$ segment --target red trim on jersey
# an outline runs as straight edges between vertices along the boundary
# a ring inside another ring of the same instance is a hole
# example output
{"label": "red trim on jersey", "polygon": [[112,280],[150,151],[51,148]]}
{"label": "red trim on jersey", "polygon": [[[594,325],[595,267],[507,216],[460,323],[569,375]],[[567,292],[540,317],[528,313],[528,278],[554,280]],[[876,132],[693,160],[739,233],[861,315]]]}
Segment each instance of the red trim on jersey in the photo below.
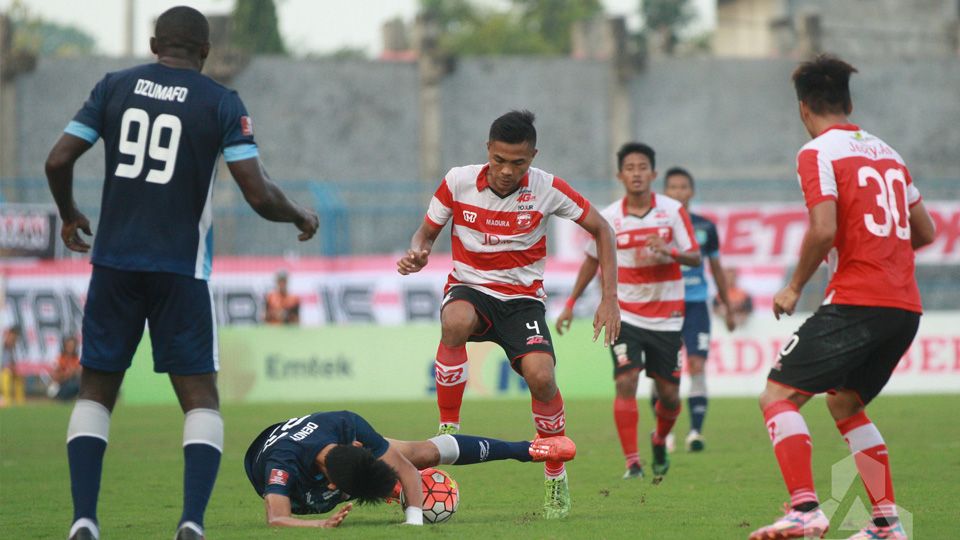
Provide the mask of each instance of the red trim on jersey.
{"label": "red trim on jersey", "polygon": [[[481,192],[489,187],[489,183],[487,179],[487,173],[489,169],[489,163],[486,163],[481,169],[477,177],[476,185],[479,192]],[[529,184],[529,172],[524,174],[519,183],[519,187],[527,187]]]}
{"label": "red trim on jersey", "polygon": [[846,124],[838,124],[832,125],[827,128],[821,132],[818,136],[823,134],[831,130],[856,131],[860,131],[860,127],[857,125],[848,123]]}
{"label": "red trim on jersey", "polygon": [[443,226],[435,222],[428,217],[430,216],[424,216],[424,221],[433,227],[438,229],[442,229],[444,227]]}
{"label": "red trim on jersey", "polygon": [[449,208],[452,208],[454,201],[452,193],[449,188],[446,179],[443,179],[440,185],[437,189],[434,195],[440,203]]}
{"label": "red trim on jersey", "polygon": [[659,235],[661,229],[666,229],[667,234],[664,240],[667,244],[673,241],[673,233],[672,228],[662,227],[644,227],[640,228],[624,230],[616,233],[615,237],[617,249],[626,249],[646,246],[647,242],[646,238],[650,235]]}
{"label": "red trim on jersey", "polygon": [[[543,218],[543,214],[537,211],[502,211],[492,210],[458,201],[452,206],[454,223],[480,232],[507,235],[514,235],[525,234],[536,229],[540,224]],[[519,218],[522,214],[529,218],[524,220],[522,228]],[[467,220],[468,215],[473,221]]]}
{"label": "red trim on jersey", "polygon": [[506,296],[524,296],[533,299],[541,299],[541,295],[537,293],[542,290],[542,280],[535,280],[530,286],[516,285],[500,283],[476,283],[466,284],[458,280],[451,274],[448,278],[444,291],[444,296],[454,286],[473,286],[482,287]]}
{"label": "red trim on jersey", "polygon": [[454,260],[466,264],[479,271],[506,270],[528,266],[545,258],[547,246],[546,237],[542,237],[538,242],[529,248],[522,250],[487,252],[478,252],[467,250],[458,236],[452,235],[452,251]]}
{"label": "red trim on jersey", "polygon": [[685,208],[681,206],[679,209],[679,214],[681,217],[692,246],[687,252],[700,252],[700,247],[696,238],[689,214]]}
{"label": "red trim on jersey", "polygon": [[[621,200],[621,209],[622,217],[626,218],[630,214],[627,209],[627,201],[628,197],[624,196]],[[651,198],[650,207],[647,213],[652,210],[656,207],[656,193],[651,191]],[[646,214],[644,216],[640,216],[636,214],[631,214],[639,218],[644,217]]]}
{"label": "red trim on jersey", "polygon": [[619,306],[624,310],[632,314],[648,318],[663,318],[682,317],[685,312],[685,304],[684,300],[673,300],[669,301],[631,302],[619,301]]}
{"label": "red trim on jersey", "polygon": [[666,263],[656,265],[630,268],[628,267],[618,267],[618,282],[621,284],[645,284],[649,283],[673,281],[682,279],[682,274],[679,263]]}
{"label": "red trim on jersey", "polygon": [[582,195],[571,187],[566,181],[559,177],[554,176],[552,186],[574,202],[582,211],[581,216],[574,222],[580,223],[584,220],[589,212],[590,204]]}

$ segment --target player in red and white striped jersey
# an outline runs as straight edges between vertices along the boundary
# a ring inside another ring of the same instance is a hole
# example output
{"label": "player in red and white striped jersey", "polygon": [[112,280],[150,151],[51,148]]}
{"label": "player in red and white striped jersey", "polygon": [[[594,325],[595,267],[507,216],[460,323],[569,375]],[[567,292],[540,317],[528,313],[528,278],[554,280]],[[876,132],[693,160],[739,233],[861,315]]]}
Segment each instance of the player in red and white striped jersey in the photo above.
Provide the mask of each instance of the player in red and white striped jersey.
{"label": "player in red and white striped jersey", "polygon": [[[595,237],[603,278],[603,296],[594,321],[595,340],[603,328],[605,345],[616,341],[621,324],[616,295],[616,259],[613,234],[608,224],[587,201],[560,178],[530,166],[537,152],[533,113],[515,110],[497,119],[491,126],[487,145],[488,164],[451,168],[432,198],[424,221],[412,238],[410,251],[398,261],[398,271],[404,275],[422,270],[441,228],[451,219],[454,268],[447,281],[441,314],[442,334],[435,365],[441,434],[458,432],[462,398],[467,379],[467,357],[465,345],[468,341],[492,341],[501,345],[531,391],[534,424],[540,437],[563,435],[565,423],[563,401],[555,380],[555,356],[545,315],[542,280],[545,263],[547,221],[552,215],[575,221]],[[563,462],[545,462],[546,486],[545,517],[549,519],[567,516],[570,508],[568,485]]]}
{"label": "player in red and white striped jersey", "polygon": [[[612,225],[616,234],[618,265],[618,293],[623,322],[622,333],[612,349],[616,390],[614,417],[626,462],[625,479],[644,476],[637,449],[638,410],[636,397],[640,371],[645,369],[648,377],[653,378],[659,398],[655,405],[657,424],[652,436],[654,481],[658,483],[669,468],[666,440],[680,412],[679,396],[681,332],[684,314],[684,283],[680,265],[697,266],[701,264],[701,256],[689,216],[680,202],[652,191],[652,183],[656,177],[654,150],[647,145],[627,142],[618,152],[618,176],[626,191],[626,196],[603,210],[602,214]],[[571,325],[573,305],[596,274],[598,264],[596,246],[589,244],[569,301],[555,325],[560,334]]]}
{"label": "player in red and white striped jersey", "polygon": [[789,284],[774,296],[774,316],[792,315],[802,289],[822,261],[828,257],[833,274],[822,306],[793,335],[771,370],[760,403],[778,463],[791,498],[791,509],[784,517],[750,534],[750,540],[819,537],[829,529],[829,520],[820,509],[812,478],[810,434],[799,410],[814,394],[827,392],[827,406],[850,449],[873,507],[873,520],[851,539],[907,539],[907,535],[898,520],[887,448],[881,434],[865,413],[866,404],[878,395],[916,334],[922,309],[914,273],[914,249],[934,241],[934,225],[901,157],[886,143],[847,121],[852,109],[848,77],[857,70],[837,58],[825,55],[801,64],[793,74],[801,119],[812,139],[797,154],[798,176],[810,217],[810,227],[803,240],[799,261]]}

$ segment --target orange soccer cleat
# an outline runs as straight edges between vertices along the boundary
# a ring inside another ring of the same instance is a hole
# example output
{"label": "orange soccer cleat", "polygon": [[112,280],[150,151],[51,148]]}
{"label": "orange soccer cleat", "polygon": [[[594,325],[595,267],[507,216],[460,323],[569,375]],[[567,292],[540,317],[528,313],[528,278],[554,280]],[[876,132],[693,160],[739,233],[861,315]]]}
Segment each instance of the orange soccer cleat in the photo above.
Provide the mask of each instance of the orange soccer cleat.
{"label": "orange soccer cleat", "polygon": [[529,452],[534,462],[554,461],[565,462],[574,459],[576,452],[576,446],[572,439],[565,436],[556,436],[543,438],[538,436],[530,443]]}

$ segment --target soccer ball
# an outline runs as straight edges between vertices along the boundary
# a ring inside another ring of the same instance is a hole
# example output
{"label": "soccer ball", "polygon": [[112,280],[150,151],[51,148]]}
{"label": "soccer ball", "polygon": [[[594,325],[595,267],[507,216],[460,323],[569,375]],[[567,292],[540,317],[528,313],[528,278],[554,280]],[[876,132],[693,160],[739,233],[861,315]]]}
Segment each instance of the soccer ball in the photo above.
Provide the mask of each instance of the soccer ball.
{"label": "soccer ball", "polygon": [[[457,482],[447,473],[438,469],[428,468],[420,471],[424,496],[423,507],[423,518],[426,523],[439,523],[449,520],[457,510],[459,503],[459,491]],[[405,498],[401,490],[400,498],[401,504],[405,504]]]}

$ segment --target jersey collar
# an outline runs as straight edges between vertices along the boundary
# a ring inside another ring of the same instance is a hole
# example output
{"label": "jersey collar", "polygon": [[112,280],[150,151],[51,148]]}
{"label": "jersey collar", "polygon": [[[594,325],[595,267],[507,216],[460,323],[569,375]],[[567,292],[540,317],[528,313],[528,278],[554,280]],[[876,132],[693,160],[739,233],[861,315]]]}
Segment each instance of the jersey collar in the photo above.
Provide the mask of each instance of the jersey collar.
{"label": "jersey collar", "polygon": [[[481,192],[490,187],[487,178],[487,173],[489,169],[489,162],[481,168],[476,180],[476,184],[478,192]],[[528,187],[529,183],[529,170],[521,180],[518,187]]]}
{"label": "jersey collar", "polygon": [[[627,204],[627,198],[628,197],[624,196],[621,201],[621,209],[622,217],[626,217],[628,215]],[[656,206],[656,193],[651,191],[651,201],[650,208],[647,213],[657,207]]]}
{"label": "jersey collar", "polygon": [[820,135],[822,135],[827,132],[832,130],[855,131],[860,131],[860,126],[853,124],[836,124],[829,127],[823,131]]}

